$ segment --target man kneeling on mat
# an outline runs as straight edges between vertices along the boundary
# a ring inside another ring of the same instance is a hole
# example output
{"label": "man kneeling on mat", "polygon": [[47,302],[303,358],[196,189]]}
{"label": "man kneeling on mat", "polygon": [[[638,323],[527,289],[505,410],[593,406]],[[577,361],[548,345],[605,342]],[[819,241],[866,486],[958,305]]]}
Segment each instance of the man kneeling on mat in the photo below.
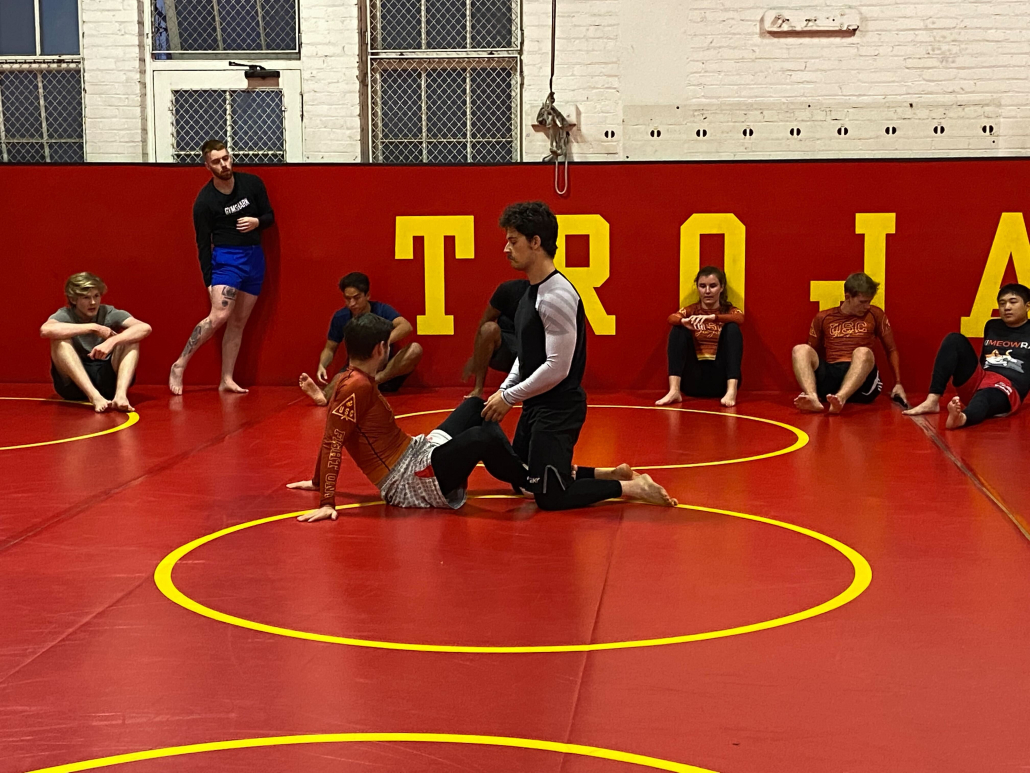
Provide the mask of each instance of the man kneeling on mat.
{"label": "man kneeling on mat", "polygon": [[139,342],[151,334],[151,326],[134,318],[129,313],[99,302],[108,289],[100,278],[87,271],[70,276],[65,285],[67,305],[50,316],[40,329],[41,336],[50,340],[51,374],[55,390],[65,400],[91,402],[98,413],[112,408],[127,412],[134,410],[127,398],[127,390],[133,382],[139,357]]}
{"label": "man kneeling on mat", "polygon": [[517,488],[526,487],[526,470],[498,425],[485,422],[481,416],[484,400],[469,397],[436,429],[426,435],[410,436],[398,427],[389,404],[380,392],[375,376],[385,367],[389,354],[389,340],[393,327],[391,322],[370,312],[351,319],[342,332],[349,357],[349,367],[340,375],[329,403],[326,427],[313,479],[290,484],[289,488],[321,491],[320,508],[297,519],[308,522],[338,517],[334,505],[343,452],[348,453],[368,479],[378,487],[386,504],[403,507],[460,508],[465,502],[468,477],[481,461],[492,476]]}
{"label": "man kneeling on mat", "polygon": [[[825,409],[822,400],[827,399],[830,414],[840,413],[846,402],[870,403],[881,393],[882,387],[872,347],[874,337],[879,339],[888,357],[896,382],[890,396],[908,404],[900,377],[900,361],[892,330],[882,308],[870,305],[880,285],[865,273],[852,273],[844,283],[845,300],[836,308],[820,311],[812,322],[807,343],[793,348],[793,369],[802,392],[793,403],[800,411],[821,412]],[[825,358],[819,355],[818,349],[824,349]]]}
{"label": "man kneeling on mat", "polygon": [[997,297],[1000,317],[989,320],[985,325],[979,359],[970,341],[959,333],[949,333],[942,342],[935,360],[928,397],[921,404],[903,413],[910,415],[938,413],[941,398],[950,380],[959,394],[948,403],[947,429],[956,429],[977,424],[989,417],[1010,415],[1016,412],[1030,389],[1030,323],[1027,316],[1030,302],[1030,288],[1013,282],[1002,286]]}

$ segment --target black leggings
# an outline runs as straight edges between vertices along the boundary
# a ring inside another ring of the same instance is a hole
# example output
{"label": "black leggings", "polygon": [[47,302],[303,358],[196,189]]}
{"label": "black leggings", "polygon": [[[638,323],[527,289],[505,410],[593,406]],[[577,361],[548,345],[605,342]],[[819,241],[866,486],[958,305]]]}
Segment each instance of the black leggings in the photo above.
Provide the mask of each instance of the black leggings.
{"label": "black leggings", "polygon": [[715,361],[698,361],[692,332],[681,324],[670,329],[667,348],[669,376],[682,376],[681,391],[691,397],[721,397],[725,394],[728,380],[733,379],[740,381],[743,346],[742,334],[738,323],[730,322],[724,324],[720,333]]}
{"label": "black leggings", "polygon": [[581,508],[609,499],[622,497],[622,487],[619,481],[599,480],[594,477],[595,468],[577,467],[576,478],[566,482],[554,469],[549,467],[545,472],[545,479],[542,490],[534,495],[537,505],[544,510],[561,510]]}
{"label": "black leggings", "polygon": [[[976,372],[979,366],[979,359],[973,347],[965,336],[957,333],[949,333],[942,342],[936,356],[932,374],[929,392],[933,394],[942,395],[946,390],[949,380],[957,388],[965,384]],[[1008,413],[1011,409],[1008,397],[1002,390],[992,387],[976,390],[964,411],[966,418],[966,426],[971,426],[979,423],[990,417]]]}
{"label": "black leggings", "polygon": [[464,400],[437,429],[450,435],[452,439],[434,449],[431,455],[431,463],[442,492],[445,496],[459,489],[467,488],[468,477],[481,461],[492,476],[517,488],[526,487],[526,470],[513,449],[503,431],[497,423],[484,421],[481,415],[485,403],[481,398],[471,397]]}

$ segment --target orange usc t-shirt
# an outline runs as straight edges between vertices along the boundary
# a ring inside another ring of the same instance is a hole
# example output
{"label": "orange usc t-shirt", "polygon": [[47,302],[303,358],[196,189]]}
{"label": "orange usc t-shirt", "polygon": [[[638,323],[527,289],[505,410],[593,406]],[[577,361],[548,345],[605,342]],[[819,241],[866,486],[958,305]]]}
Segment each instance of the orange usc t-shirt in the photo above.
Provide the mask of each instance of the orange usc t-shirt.
{"label": "orange usc t-shirt", "polygon": [[338,382],[328,408],[325,431],[312,483],[321,487],[321,506],[335,505],[336,486],[344,449],[355,462],[364,475],[377,486],[409,446],[412,438],[400,429],[395,420],[392,408],[380,392],[373,378],[358,369],[347,369]]}
{"label": "orange usc t-shirt", "polygon": [[[714,360],[716,356],[720,334],[723,326],[730,321],[740,325],[744,322],[744,313],[736,307],[732,307],[726,312],[716,312],[714,320],[706,320],[702,325],[701,330],[692,330],[696,353],[698,360]],[[695,315],[711,315],[712,310],[702,308],[699,302],[686,307],[682,308],[668,318],[669,324],[676,326],[681,324],[683,319]]]}
{"label": "orange usc t-shirt", "polygon": [[813,320],[808,337],[808,344],[817,350],[821,348],[826,352],[824,358],[827,363],[850,362],[855,349],[859,347],[872,347],[875,338],[879,338],[888,356],[897,350],[892,330],[884,312],[880,307],[870,306],[866,314],[860,317],[844,314],[839,306],[834,308],[820,311]]}

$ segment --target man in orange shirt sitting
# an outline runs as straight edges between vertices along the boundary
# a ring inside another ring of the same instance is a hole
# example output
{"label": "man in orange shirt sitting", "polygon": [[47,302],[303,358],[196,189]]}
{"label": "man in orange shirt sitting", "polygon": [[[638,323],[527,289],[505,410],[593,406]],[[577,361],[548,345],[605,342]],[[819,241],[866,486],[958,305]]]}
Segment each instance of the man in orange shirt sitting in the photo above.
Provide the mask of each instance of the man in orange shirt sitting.
{"label": "man in orange shirt sitting", "polygon": [[822,412],[825,408],[821,400],[828,400],[830,414],[840,413],[846,402],[870,403],[881,393],[882,387],[872,347],[874,337],[879,339],[888,357],[896,382],[890,396],[907,405],[907,398],[901,383],[899,357],[892,330],[883,309],[870,305],[880,285],[865,273],[853,273],[844,282],[845,300],[836,308],[820,311],[813,320],[807,343],[793,348],[793,368],[802,392],[794,401],[795,408],[808,412]]}

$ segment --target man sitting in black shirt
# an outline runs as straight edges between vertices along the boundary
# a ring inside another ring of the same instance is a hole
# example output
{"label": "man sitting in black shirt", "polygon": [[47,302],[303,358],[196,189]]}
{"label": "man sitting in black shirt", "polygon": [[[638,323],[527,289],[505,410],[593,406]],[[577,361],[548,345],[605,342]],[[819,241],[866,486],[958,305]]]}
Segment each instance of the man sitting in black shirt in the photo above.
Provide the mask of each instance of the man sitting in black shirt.
{"label": "man sitting in black shirt", "polygon": [[211,303],[209,315],[197,324],[179,358],[172,366],[169,377],[169,387],[173,394],[182,395],[184,371],[192,355],[225,323],[226,329],[222,343],[222,370],[219,390],[246,394],[234,379],[234,369],[241,343],[243,331],[261,290],[265,269],[260,232],[274,223],[274,215],[263,183],[256,175],[233,171],[231,157],[223,142],[209,139],[201,148],[205,164],[212,177],[196,197],[193,214],[199,260]]}
{"label": "man sitting in black shirt", "polygon": [[499,222],[508,235],[505,253],[514,270],[525,272],[530,284],[519,302],[515,317],[516,359],[501,388],[488,399],[481,415],[488,421],[499,421],[519,402],[524,403],[512,446],[529,471],[527,485],[541,509],[558,510],[582,507],[607,499],[622,497],[640,499],[653,504],[673,506],[677,502],[648,476],[635,474],[627,465],[607,469],[579,467],[573,474],[573,452],[587,413],[586,395],[581,385],[586,362],[586,325],[583,304],[572,283],[555,268],[553,259],[557,249],[558,221],[548,206],[540,201],[507,206]]}
{"label": "man sitting in black shirt", "polygon": [[921,404],[905,411],[906,415],[938,413],[940,400],[950,380],[959,394],[948,403],[947,429],[954,429],[977,424],[989,417],[1009,415],[1015,412],[1030,390],[1030,323],[1027,318],[1030,301],[1030,288],[1012,282],[1001,287],[997,295],[1000,317],[989,320],[985,325],[980,358],[969,341],[959,333],[949,333],[942,342],[936,357],[928,396]]}
{"label": "man sitting in black shirt", "polygon": [[474,343],[474,353],[463,368],[462,381],[467,381],[470,376],[475,376],[474,388],[466,397],[480,397],[483,391],[488,367],[508,374],[515,360],[516,340],[514,319],[519,302],[529,286],[529,280],[517,279],[503,282],[496,288],[480,320]]}

